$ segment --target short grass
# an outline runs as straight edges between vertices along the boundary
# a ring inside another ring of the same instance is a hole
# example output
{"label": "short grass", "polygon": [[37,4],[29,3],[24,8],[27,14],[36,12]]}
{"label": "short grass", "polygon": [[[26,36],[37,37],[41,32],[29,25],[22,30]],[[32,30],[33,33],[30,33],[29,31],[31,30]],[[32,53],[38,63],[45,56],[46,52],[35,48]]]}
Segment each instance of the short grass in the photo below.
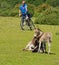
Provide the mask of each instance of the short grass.
{"label": "short grass", "polygon": [[0,17],[0,65],[59,65],[59,26],[47,25],[35,25],[37,26],[41,29],[46,32],[49,31],[47,32],[52,32],[52,34],[53,38],[52,36],[51,53],[53,54],[48,55],[48,54],[34,53],[28,51],[24,52],[26,51],[22,51],[22,50],[26,45],[33,37],[34,32],[32,31],[27,31],[29,30],[24,31],[20,30],[20,26],[19,25],[20,21],[19,18],[13,17]]}

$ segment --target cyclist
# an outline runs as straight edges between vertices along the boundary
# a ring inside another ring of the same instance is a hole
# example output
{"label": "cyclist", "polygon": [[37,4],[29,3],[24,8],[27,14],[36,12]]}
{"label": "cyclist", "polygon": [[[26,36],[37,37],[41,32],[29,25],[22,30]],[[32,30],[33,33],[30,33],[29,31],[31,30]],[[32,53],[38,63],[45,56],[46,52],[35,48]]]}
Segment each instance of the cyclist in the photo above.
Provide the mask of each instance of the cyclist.
{"label": "cyclist", "polygon": [[[28,19],[28,12],[27,5],[24,0],[22,2],[22,4],[19,8],[19,16],[23,15],[22,16],[22,20],[21,23],[22,21],[22,26],[23,26],[24,20],[24,19]],[[30,24],[28,25],[30,28],[31,30]],[[23,27],[21,27],[22,29],[23,30],[24,30]],[[21,10],[21,15],[20,13]]]}

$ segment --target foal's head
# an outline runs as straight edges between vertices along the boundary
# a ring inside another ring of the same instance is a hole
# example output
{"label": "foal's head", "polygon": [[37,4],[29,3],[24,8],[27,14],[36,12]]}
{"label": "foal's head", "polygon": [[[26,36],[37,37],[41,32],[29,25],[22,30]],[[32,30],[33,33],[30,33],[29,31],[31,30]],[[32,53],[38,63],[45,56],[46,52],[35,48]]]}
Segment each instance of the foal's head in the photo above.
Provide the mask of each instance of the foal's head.
{"label": "foal's head", "polygon": [[34,31],[34,37],[38,36],[39,34],[40,36],[40,32],[42,32],[39,28],[35,28]]}

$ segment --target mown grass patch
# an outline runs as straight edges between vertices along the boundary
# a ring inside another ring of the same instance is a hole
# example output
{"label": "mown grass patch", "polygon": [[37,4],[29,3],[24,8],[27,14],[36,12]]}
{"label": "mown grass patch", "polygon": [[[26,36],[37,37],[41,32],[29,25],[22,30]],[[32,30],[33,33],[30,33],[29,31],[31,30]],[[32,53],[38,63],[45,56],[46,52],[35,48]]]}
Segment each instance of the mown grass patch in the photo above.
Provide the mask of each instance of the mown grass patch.
{"label": "mown grass patch", "polygon": [[51,53],[53,54],[48,55],[48,54],[34,53],[33,53],[29,51],[28,52],[22,51],[22,50],[26,45],[33,37],[33,33],[35,32],[29,30],[28,32],[28,30],[24,31],[20,30],[20,26],[19,25],[20,21],[19,18],[13,17],[0,17],[0,65],[59,65],[59,35],[56,35],[56,33],[59,33],[59,26],[45,25],[35,25],[37,26],[45,32],[48,32],[46,31],[51,32],[52,32],[52,42],[51,46],[52,44],[51,49]]}

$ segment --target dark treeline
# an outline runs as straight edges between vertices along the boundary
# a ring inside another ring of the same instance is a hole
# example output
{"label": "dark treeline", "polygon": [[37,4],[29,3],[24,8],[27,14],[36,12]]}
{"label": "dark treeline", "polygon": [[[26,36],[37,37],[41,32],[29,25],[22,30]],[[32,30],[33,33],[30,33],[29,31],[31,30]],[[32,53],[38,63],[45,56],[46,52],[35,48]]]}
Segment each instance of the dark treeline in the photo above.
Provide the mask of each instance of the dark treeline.
{"label": "dark treeline", "polygon": [[[17,6],[18,8],[20,4],[21,4],[22,0],[0,0],[0,15],[7,16],[5,15],[11,16],[9,15],[14,16],[17,14],[18,10]],[[48,4],[54,7],[59,6],[59,0],[26,0],[26,1],[29,5],[29,9],[31,9],[32,8],[32,10],[34,6],[34,8],[44,3]],[[14,15],[14,13],[15,13],[15,14]],[[30,8],[30,7],[31,7],[31,8]]]}
{"label": "dark treeline", "polygon": [[[47,3],[53,6],[58,6],[59,4],[59,0],[26,0],[26,2],[34,5],[37,6],[43,3]],[[22,0],[0,0],[0,7],[6,6],[9,5],[11,7],[16,6],[14,5],[18,4],[22,2]]]}
{"label": "dark treeline", "polygon": [[[36,23],[39,24],[37,23],[42,24],[51,24],[56,25],[54,24],[59,25],[59,0],[25,0],[28,5],[28,9],[31,14],[34,14],[32,15],[36,18],[35,23]],[[19,7],[21,4],[22,0],[0,0],[0,16],[18,16],[18,13]],[[40,21],[40,22],[39,23],[39,21]]]}

